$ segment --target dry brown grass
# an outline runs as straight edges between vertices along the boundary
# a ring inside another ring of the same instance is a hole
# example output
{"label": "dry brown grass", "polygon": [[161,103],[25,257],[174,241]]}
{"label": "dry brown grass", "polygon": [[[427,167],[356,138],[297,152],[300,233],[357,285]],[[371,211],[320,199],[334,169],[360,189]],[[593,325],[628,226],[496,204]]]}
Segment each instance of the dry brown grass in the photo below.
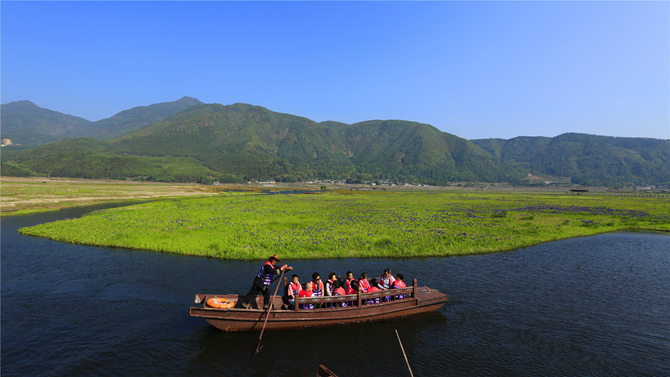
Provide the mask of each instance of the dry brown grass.
{"label": "dry brown grass", "polygon": [[127,181],[86,180],[64,179],[2,177],[0,181],[0,211],[3,216],[62,209],[71,207],[91,205],[112,202],[118,202],[155,199],[159,198],[215,195],[221,191],[212,187],[192,184],[155,183]]}

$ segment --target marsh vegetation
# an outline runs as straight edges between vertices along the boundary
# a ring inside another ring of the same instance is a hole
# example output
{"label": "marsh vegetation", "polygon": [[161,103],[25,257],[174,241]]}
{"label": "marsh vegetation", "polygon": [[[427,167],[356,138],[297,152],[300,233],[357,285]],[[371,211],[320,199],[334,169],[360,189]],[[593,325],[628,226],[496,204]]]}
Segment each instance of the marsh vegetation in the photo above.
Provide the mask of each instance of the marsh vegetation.
{"label": "marsh vegetation", "polygon": [[670,204],[666,198],[610,197],[583,197],[560,194],[430,192],[353,193],[341,191],[312,195],[264,195],[244,193],[223,193],[214,197],[167,200],[99,211],[77,219],[70,219],[20,229],[20,233],[73,243],[141,249],[229,259],[245,260],[266,258],[269,251],[280,253],[282,257],[298,259],[357,257],[409,257],[444,256],[505,251],[549,241],[627,229],[641,229],[670,230]]}

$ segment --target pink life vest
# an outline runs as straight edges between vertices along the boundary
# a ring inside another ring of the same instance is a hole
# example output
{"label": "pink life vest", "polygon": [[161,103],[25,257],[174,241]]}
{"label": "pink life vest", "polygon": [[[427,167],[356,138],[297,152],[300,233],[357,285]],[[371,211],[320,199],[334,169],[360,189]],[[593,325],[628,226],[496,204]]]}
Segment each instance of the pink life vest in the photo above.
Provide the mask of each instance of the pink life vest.
{"label": "pink life vest", "polygon": [[367,279],[361,279],[360,278],[359,283],[360,288],[362,288],[364,292],[367,292],[370,287],[370,285]]}
{"label": "pink life vest", "polygon": [[323,282],[320,279],[318,285],[312,281],[313,289],[313,296],[316,297],[321,297],[323,296],[324,286]]}
{"label": "pink life vest", "polygon": [[338,287],[335,291],[335,293],[341,295],[345,295],[346,291],[341,287]]}
{"label": "pink life vest", "polygon": [[[330,295],[333,295],[334,293],[333,285],[334,281],[331,281],[329,278],[327,281],[326,287],[328,287],[330,291]],[[325,290],[325,295],[329,295],[328,293],[328,289]]]}
{"label": "pink life vest", "polygon": [[265,286],[269,286],[271,284],[274,274],[269,272],[266,276],[264,269],[265,265],[269,265],[268,264],[272,266],[272,264],[270,261],[266,261],[258,272],[257,277],[260,278]]}

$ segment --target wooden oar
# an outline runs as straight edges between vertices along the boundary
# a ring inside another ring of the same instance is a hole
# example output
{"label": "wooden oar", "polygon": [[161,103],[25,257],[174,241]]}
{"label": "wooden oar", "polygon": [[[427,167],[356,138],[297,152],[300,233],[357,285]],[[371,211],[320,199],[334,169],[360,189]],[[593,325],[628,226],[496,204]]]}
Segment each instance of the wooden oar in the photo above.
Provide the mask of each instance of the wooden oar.
{"label": "wooden oar", "polygon": [[410,376],[413,377],[413,374],[411,368],[404,350],[404,348],[401,341],[398,333],[396,328],[396,330],[395,331],[397,336],[404,356],[410,373]]}
{"label": "wooden oar", "polygon": [[[259,351],[261,341],[267,321],[269,317],[271,309],[272,309],[274,301],[275,298],[280,284],[278,283],[273,296],[268,307],[267,314],[262,330],[260,334],[256,350],[254,354],[254,357]],[[286,270],[282,270],[282,272],[279,278],[280,280],[283,275],[285,271]]]}

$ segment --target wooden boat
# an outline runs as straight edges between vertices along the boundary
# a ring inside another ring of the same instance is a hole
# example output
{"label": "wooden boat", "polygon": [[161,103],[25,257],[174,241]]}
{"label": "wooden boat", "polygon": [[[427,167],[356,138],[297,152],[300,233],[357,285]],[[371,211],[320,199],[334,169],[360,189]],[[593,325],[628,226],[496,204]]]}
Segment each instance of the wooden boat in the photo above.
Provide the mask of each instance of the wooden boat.
{"label": "wooden boat", "polygon": [[[352,295],[299,298],[293,309],[280,309],[285,302],[285,296],[274,297],[273,308],[267,320],[266,330],[287,330],[342,325],[382,320],[435,311],[448,301],[448,296],[428,287],[417,287],[417,282],[415,278],[411,287],[386,290],[370,293],[360,293]],[[190,308],[190,316],[204,318],[212,325],[224,331],[261,331],[268,311],[262,309],[263,296],[257,296],[256,303],[252,303],[253,310],[240,307],[243,295],[196,294],[194,303],[203,305]],[[208,306],[207,301],[215,297],[220,301],[231,300],[236,303],[232,308],[222,309]],[[304,309],[310,306],[314,309]],[[347,303],[346,307],[341,303]]]}

